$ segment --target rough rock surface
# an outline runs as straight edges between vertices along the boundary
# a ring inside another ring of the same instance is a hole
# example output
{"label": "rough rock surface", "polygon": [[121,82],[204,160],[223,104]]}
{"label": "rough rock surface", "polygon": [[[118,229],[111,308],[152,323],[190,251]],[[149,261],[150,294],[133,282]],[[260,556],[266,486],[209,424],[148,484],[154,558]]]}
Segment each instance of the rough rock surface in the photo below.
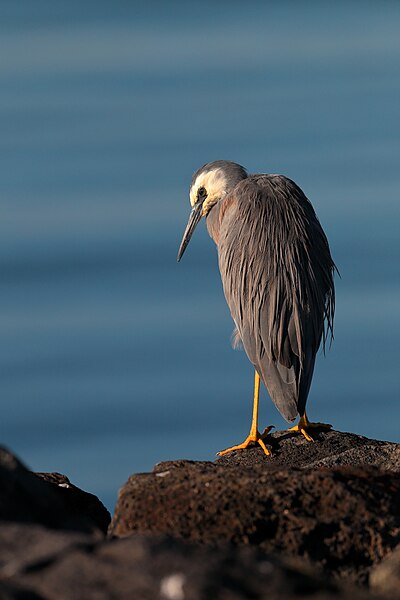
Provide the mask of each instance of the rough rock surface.
{"label": "rough rock surface", "polygon": [[262,465],[264,469],[273,469],[277,467],[284,467],[306,469],[329,468],[343,466],[361,467],[370,466],[392,471],[400,471],[400,444],[367,438],[356,434],[335,431],[321,432],[315,436],[314,432],[315,443],[307,442],[304,437],[296,433],[285,431],[278,431],[267,437],[266,443],[273,455],[267,458],[261,451],[259,447],[248,449],[244,452],[238,451],[224,456],[218,459],[218,464],[224,464],[239,467],[252,467],[256,465]]}
{"label": "rough rock surface", "polygon": [[400,599],[400,545],[370,572],[370,586],[373,591],[383,594],[391,598]]}
{"label": "rough rock surface", "polygon": [[58,474],[36,474],[30,471],[10,452],[4,448],[0,448],[0,521],[28,522],[41,524],[51,528],[62,529],[69,529],[102,535],[106,532],[110,519],[109,513],[100,501],[93,495],[83,491],[72,485],[65,476]]}
{"label": "rough rock surface", "polygon": [[157,465],[152,473],[132,476],[121,492],[109,539],[103,537],[110,515],[94,496],[77,489],[63,474],[33,474],[7,450],[0,449],[0,600],[102,600],[131,598],[169,600],[272,600],[276,599],[351,600],[378,598],[365,589],[347,587],[323,574],[323,570],[359,582],[366,582],[368,574],[374,590],[393,596],[398,584],[398,551],[390,555],[390,550],[400,543],[400,474],[398,445],[335,432],[320,434],[318,443],[310,444],[297,435],[278,432],[269,439],[275,455],[269,459],[257,448],[224,457],[215,462],[176,461]]}
{"label": "rough rock surface", "polygon": [[134,533],[162,533],[206,544],[216,545],[222,541],[256,546],[266,552],[305,558],[332,574],[360,582],[367,582],[369,570],[400,542],[400,447],[396,444],[371,440],[356,435],[337,432],[321,433],[313,445],[297,435],[279,432],[269,438],[273,451],[273,458],[265,457],[259,447],[225,456],[214,463],[204,462],[178,461],[158,464],[152,473],[132,476],[121,490],[110,530],[111,535],[121,537]]}
{"label": "rough rock surface", "polygon": [[186,543],[164,537],[150,537],[134,536],[121,540],[96,543],[92,536],[68,532],[50,531],[36,525],[6,524],[0,528],[0,599],[88,600],[125,599],[196,600],[269,600],[305,598],[316,600],[360,600],[367,597],[364,591],[343,588],[321,576],[282,559],[267,556],[253,548],[219,547],[210,552],[209,548]]}

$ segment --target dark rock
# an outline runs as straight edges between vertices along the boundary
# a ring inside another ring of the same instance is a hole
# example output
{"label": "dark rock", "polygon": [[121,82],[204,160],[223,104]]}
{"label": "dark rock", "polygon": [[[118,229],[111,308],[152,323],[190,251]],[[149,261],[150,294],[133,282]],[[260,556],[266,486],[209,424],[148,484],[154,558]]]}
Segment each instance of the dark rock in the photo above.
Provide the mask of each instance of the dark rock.
{"label": "dark rock", "polygon": [[0,600],[47,600],[41,595],[39,595],[34,592],[33,591],[21,588],[18,584],[13,585],[9,584],[0,583]]}
{"label": "dark rock", "polygon": [[268,436],[266,440],[267,446],[272,450],[272,456],[266,458],[259,446],[242,451],[233,452],[218,459],[219,464],[252,468],[256,465],[262,465],[264,469],[273,469],[277,467],[284,467],[306,469],[327,468],[343,466],[362,467],[371,466],[386,470],[400,471],[400,444],[367,438],[356,434],[334,431],[320,432],[316,436],[313,432],[315,443],[308,442],[299,434],[287,431],[278,431]]}
{"label": "dark rock", "polygon": [[[60,600],[138,599],[189,600],[273,600],[298,598],[320,600],[360,600],[367,597],[364,592],[344,588],[322,576],[277,557],[267,556],[253,548],[218,547],[213,549],[163,537],[151,537],[133,536],[127,539],[93,543],[93,537],[64,532],[47,531],[37,526],[9,524],[0,529],[0,577],[5,593],[4,598]],[[32,549],[32,556],[22,548],[23,538]],[[12,547],[15,539],[22,540]]]}
{"label": "dark rock", "polygon": [[39,573],[45,581],[46,575],[46,569],[72,551],[81,550],[92,551],[97,538],[91,534],[47,529],[40,525],[25,523],[13,523],[1,522],[0,527],[0,599],[31,599],[48,598],[48,596],[27,583],[30,574]]}
{"label": "dark rock", "polygon": [[36,570],[52,562],[73,549],[82,548],[89,550],[93,548],[97,540],[92,535],[78,532],[52,530],[36,524],[8,523],[3,522],[0,526],[0,580],[4,581],[14,577],[23,572],[28,572]]}
{"label": "dark rock", "polygon": [[96,497],[81,490],[72,485],[66,477],[58,474],[36,474],[30,471],[10,452],[4,448],[0,448],[0,521],[28,522],[41,524],[51,528],[66,529],[102,534],[106,532],[110,517],[109,513]]}
{"label": "dark rock", "polygon": [[58,473],[35,473],[36,476],[57,486],[57,490],[61,497],[63,497],[70,510],[75,514],[85,518],[101,531],[105,535],[111,519],[110,513],[96,496],[92,494],[82,490],[70,482],[66,476]]}
{"label": "dark rock", "polygon": [[266,552],[306,558],[332,574],[360,582],[366,582],[369,570],[400,542],[400,472],[386,470],[399,468],[399,445],[383,442],[378,442],[350,434],[331,432],[320,434],[317,443],[309,443],[298,435],[279,432],[271,437],[274,453],[272,458],[265,457],[259,447],[219,459],[216,463],[204,462],[178,461],[158,464],[152,473],[132,476],[121,490],[110,530],[111,535],[121,537],[136,532],[162,533],[204,544],[217,544],[222,541],[256,546]]}
{"label": "dark rock", "polygon": [[[267,459],[258,447],[224,457],[214,462],[177,461],[158,464],[152,473],[133,476],[122,490],[110,530],[112,536],[127,538],[105,540],[102,534],[108,521],[108,513],[95,497],[78,489],[62,474],[33,474],[7,450],[0,450],[0,600],[88,600],[132,598],[170,600],[312,599],[316,600],[373,598],[367,590],[344,587],[337,580],[340,576],[356,582],[366,582],[369,574],[372,588],[393,598],[399,587],[399,551],[390,552],[400,541],[400,473],[398,445],[335,432],[321,433],[314,445],[297,435],[279,432],[268,438],[275,454]],[[323,571],[336,576],[335,581],[325,575]]]}
{"label": "dark rock", "polygon": [[389,598],[400,599],[400,546],[385,557],[382,562],[372,569],[370,576],[370,586],[372,590],[383,595],[387,595]]}

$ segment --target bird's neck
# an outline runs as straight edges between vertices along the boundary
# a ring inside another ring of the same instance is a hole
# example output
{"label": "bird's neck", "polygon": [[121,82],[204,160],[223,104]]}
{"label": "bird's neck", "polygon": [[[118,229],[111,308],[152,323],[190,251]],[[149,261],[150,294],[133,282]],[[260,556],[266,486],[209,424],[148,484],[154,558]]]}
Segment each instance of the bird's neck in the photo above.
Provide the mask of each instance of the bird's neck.
{"label": "bird's neck", "polygon": [[206,223],[208,232],[210,236],[218,246],[219,237],[220,223],[220,210],[222,202],[223,201],[219,201],[212,207],[206,218]]}

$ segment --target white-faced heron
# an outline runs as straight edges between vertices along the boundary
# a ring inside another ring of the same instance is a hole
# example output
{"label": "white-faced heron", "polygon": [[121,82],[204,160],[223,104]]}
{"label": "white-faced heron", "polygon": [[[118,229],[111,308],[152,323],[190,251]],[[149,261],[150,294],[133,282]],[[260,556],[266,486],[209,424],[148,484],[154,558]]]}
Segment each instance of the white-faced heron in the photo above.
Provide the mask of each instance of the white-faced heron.
{"label": "white-faced heron", "polygon": [[265,385],[272,400],[283,417],[290,423],[299,415],[299,423],[292,430],[301,432],[307,440],[313,441],[309,431],[313,428],[330,428],[330,425],[309,422],[305,410],[314,368],[316,354],[322,339],[324,344],[329,333],[332,337],[335,297],[333,277],[335,266],[331,256],[327,239],[311,204],[302,191],[293,181],[284,176],[272,174],[248,174],[243,167],[233,162],[220,160],[203,165],[193,176],[190,191],[191,212],[178,254],[180,260],[200,219],[206,217],[208,232],[217,245],[219,264],[225,297],[236,326],[234,342],[242,344],[255,370],[253,415],[250,433],[243,443],[223,451],[218,454],[246,448],[250,443],[259,443],[266,454],[271,454],[263,442],[271,427],[260,434],[258,430],[258,410],[260,377]]}

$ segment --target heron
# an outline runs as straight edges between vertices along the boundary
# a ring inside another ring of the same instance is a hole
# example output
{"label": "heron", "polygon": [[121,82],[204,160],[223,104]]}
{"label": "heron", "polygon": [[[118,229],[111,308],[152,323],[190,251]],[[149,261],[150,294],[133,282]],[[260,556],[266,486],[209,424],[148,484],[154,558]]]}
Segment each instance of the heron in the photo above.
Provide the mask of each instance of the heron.
{"label": "heron", "polygon": [[178,263],[183,255],[198,223],[205,216],[208,231],[217,246],[219,266],[225,298],[235,325],[233,346],[242,345],[255,370],[252,420],[249,434],[244,442],[221,451],[220,456],[258,443],[266,455],[271,454],[265,443],[272,426],[260,433],[258,427],[259,392],[261,379],[277,409],[289,424],[299,418],[298,424],[289,430],[302,434],[308,441],[314,441],[312,435],[313,429],[330,429],[332,425],[310,422],[305,411],[314,369],[316,355],[322,340],[324,349],[328,338],[333,339],[333,325],[335,306],[334,274],[336,267],[332,259],[328,241],[311,203],[297,184],[286,176],[275,174],[249,174],[243,166],[230,161],[218,160],[207,163],[194,173],[190,187],[190,202],[192,208],[177,256]]}

